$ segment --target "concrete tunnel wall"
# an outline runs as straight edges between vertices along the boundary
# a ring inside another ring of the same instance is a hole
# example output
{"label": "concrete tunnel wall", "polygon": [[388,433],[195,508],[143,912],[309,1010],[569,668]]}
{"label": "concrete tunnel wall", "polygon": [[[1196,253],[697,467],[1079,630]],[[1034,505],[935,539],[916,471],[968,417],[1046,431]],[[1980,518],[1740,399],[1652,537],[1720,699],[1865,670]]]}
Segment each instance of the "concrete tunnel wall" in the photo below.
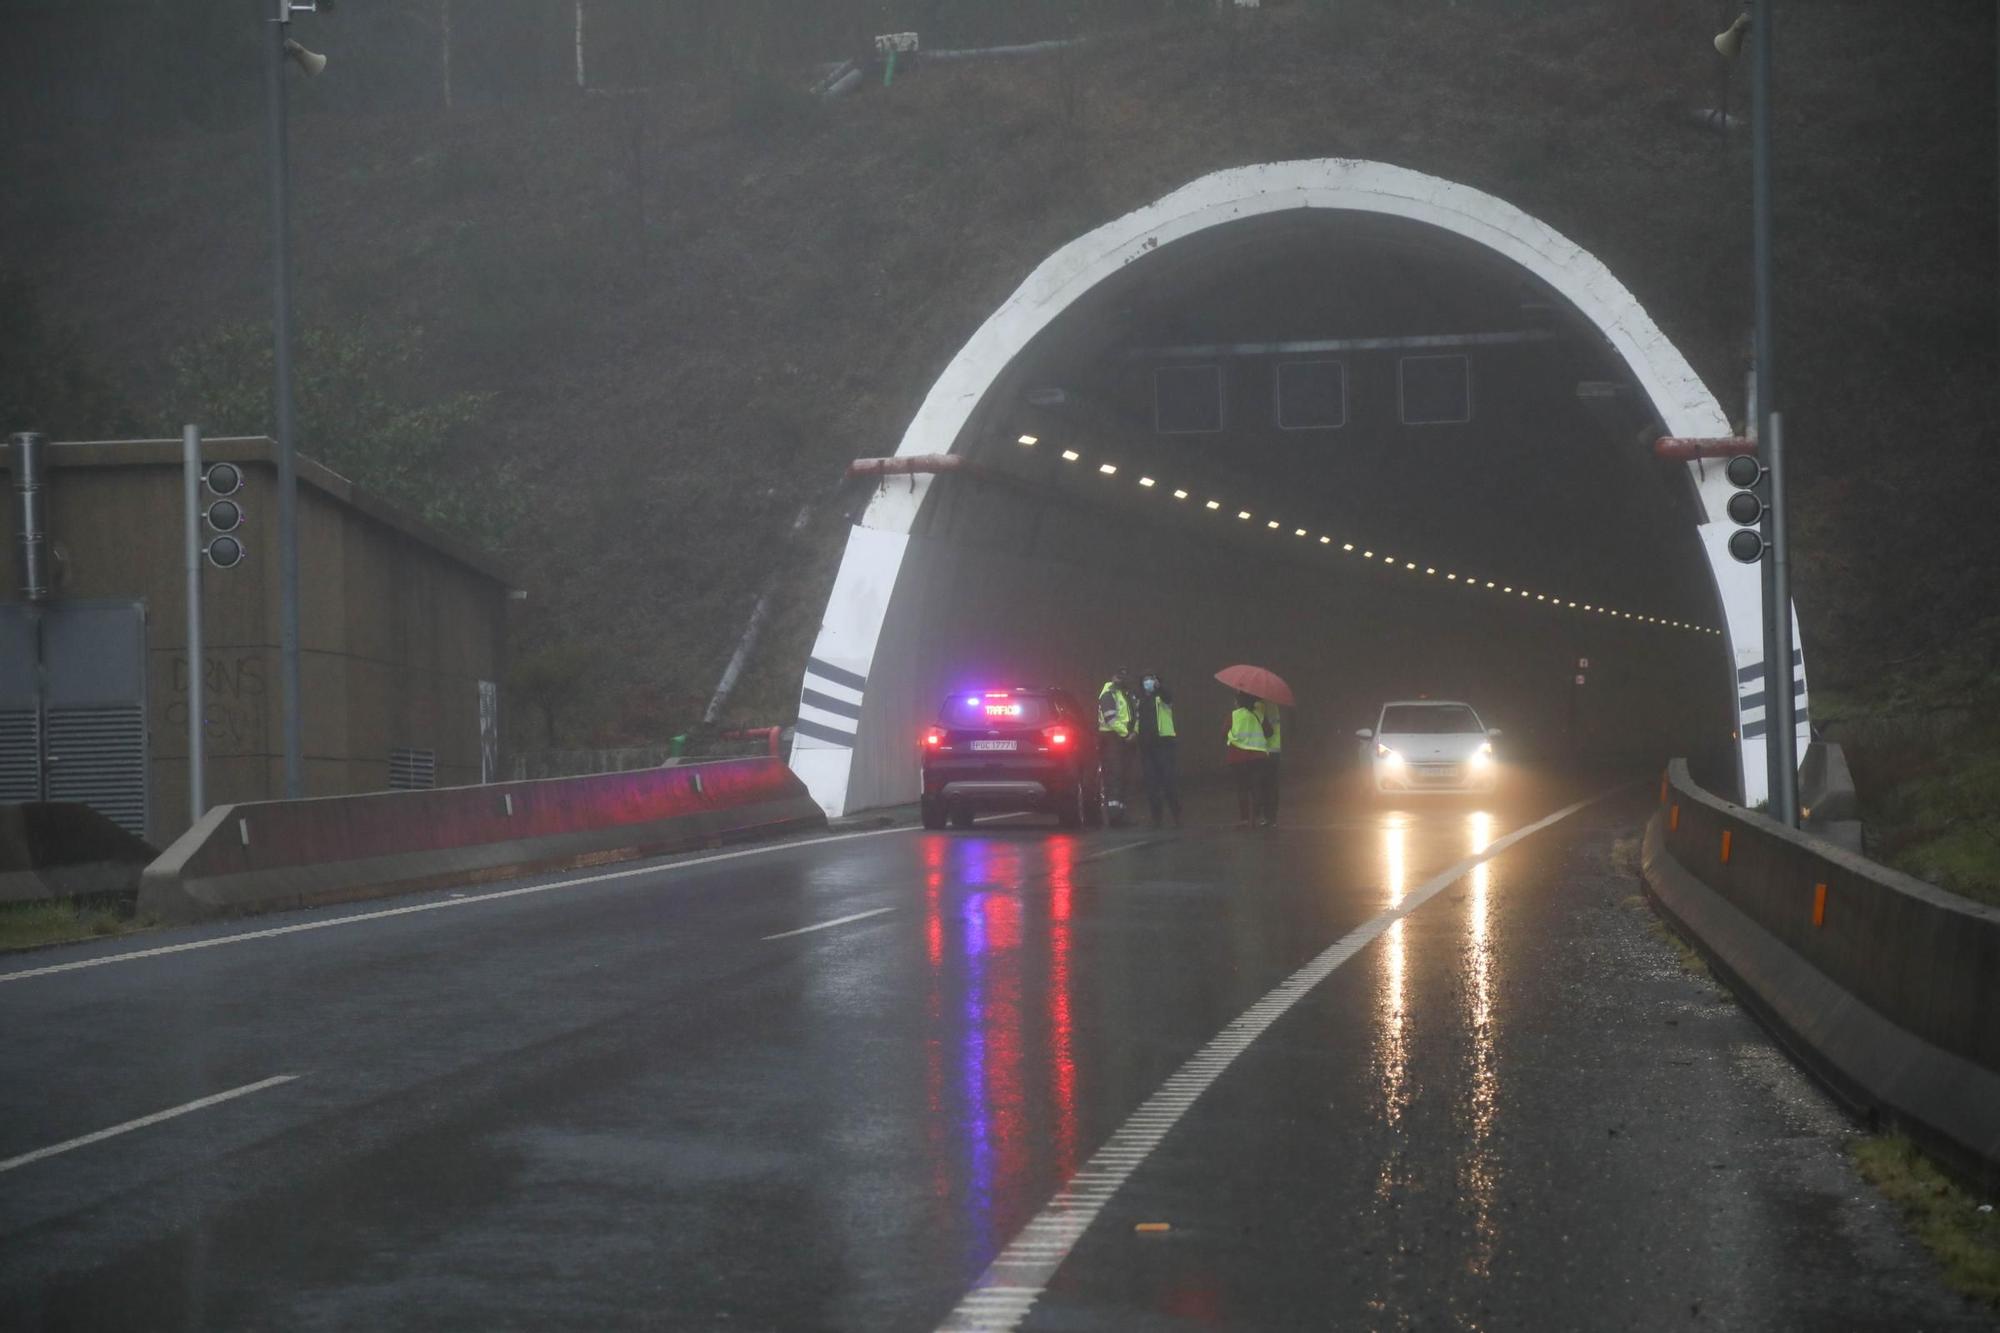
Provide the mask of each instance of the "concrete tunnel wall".
{"label": "concrete tunnel wall", "polygon": [[1598,752],[1615,728],[1618,753],[1660,756],[1728,726],[1716,640],[1649,627],[1576,624],[1548,606],[1522,605],[1441,582],[1427,586],[1350,561],[1332,566],[1320,548],[1303,544],[1295,559],[1259,553],[1263,541],[1197,535],[1200,516],[1167,523],[1095,505],[1078,495],[1032,496],[953,477],[955,522],[909,539],[862,705],[847,794],[852,810],[911,800],[917,788],[918,737],[950,692],[987,685],[1063,685],[1088,700],[1115,665],[1159,669],[1174,688],[1182,767],[1191,776],[1220,770],[1231,693],[1211,678],[1216,669],[1242,660],[1272,667],[1295,687],[1301,706],[1286,713],[1286,747],[1294,767],[1347,764],[1361,751],[1352,729],[1373,724],[1380,703],[1418,692],[1468,699],[1505,732],[1502,757],[1562,749],[1574,655],[1593,657],[1583,745]]}
{"label": "concrete tunnel wall", "polygon": [[[793,766],[825,809],[835,815],[914,798],[918,763],[914,739],[963,669],[1000,672],[1018,661],[972,660],[1007,643],[1035,642],[1057,682],[1092,690],[1110,665],[1150,658],[1187,692],[1187,733],[1196,738],[1215,729],[1198,685],[1219,665],[1258,658],[1282,672],[1290,662],[1301,694],[1340,703],[1337,727],[1301,716],[1299,740],[1309,745],[1355,724],[1354,676],[1341,677],[1327,627],[1353,622],[1352,591],[1331,580],[1289,578],[1285,608],[1246,617],[1242,597],[1221,579],[1228,562],[1187,560],[1187,546],[1118,524],[1074,522],[1079,535],[1008,549],[943,528],[913,537],[937,479],[920,476],[883,485],[850,536],[803,683]],[[1526,270],[1558,292],[1619,353],[1670,434],[1724,436],[1731,428],[1715,398],[1628,291],[1589,253],[1514,207],[1476,190],[1386,164],[1327,158],[1219,171],[1092,232],[1053,254],[975,334],[934,385],[896,450],[901,456],[953,452],[1016,358],[1029,343],[1098,283],[1165,245],[1251,217],[1292,209],[1354,210],[1404,219],[1464,236]],[[1660,656],[1680,674],[1640,673],[1659,693],[1635,699],[1628,720],[1682,714],[1672,695],[1692,680],[1724,702],[1733,688],[1741,784],[1747,804],[1765,798],[1760,582],[1755,568],[1738,564],[1726,554],[1728,483],[1715,463],[1687,468],[1708,521],[1695,529],[1720,605],[1726,656],[1707,662],[1678,647]],[[1174,608],[1122,607],[1101,583],[1149,548],[1170,563]],[[1801,654],[1792,668],[1802,746],[1809,725]],[[1373,699],[1405,691],[1371,682]]]}

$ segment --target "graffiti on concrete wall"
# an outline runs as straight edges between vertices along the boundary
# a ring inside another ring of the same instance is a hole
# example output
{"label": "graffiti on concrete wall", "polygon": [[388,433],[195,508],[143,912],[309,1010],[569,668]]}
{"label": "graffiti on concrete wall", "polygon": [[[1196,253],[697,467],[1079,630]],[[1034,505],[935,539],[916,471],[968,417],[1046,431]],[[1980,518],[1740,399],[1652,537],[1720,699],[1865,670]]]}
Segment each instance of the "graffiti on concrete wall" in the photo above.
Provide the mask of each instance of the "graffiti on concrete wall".
{"label": "graffiti on concrete wall", "polygon": [[[262,752],[266,711],[266,663],[262,651],[204,654],[204,737],[215,754]],[[165,711],[168,725],[184,729],[188,719],[188,660],[183,654],[173,659],[172,700]]]}

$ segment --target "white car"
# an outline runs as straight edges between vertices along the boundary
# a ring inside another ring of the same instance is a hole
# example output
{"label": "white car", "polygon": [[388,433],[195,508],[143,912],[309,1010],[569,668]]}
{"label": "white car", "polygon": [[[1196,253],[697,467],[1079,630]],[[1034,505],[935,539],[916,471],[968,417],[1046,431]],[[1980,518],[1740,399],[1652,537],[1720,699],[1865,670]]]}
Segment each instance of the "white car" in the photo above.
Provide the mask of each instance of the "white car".
{"label": "white car", "polygon": [[1381,794],[1486,792],[1495,789],[1497,764],[1492,741],[1501,731],[1486,727],[1472,707],[1460,701],[1408,700],[1385,703],[1375,727],[1358,729],[1357,735],[1371,743],[1368,750],[1375,790]]}

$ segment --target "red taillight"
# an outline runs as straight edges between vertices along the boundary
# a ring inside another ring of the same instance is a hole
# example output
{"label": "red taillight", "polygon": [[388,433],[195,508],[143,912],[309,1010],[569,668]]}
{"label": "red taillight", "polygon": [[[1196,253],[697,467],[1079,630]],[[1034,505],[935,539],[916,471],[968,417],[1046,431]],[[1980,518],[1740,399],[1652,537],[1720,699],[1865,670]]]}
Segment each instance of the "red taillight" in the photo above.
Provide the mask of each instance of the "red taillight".
{"label": "red taillight", "polygon": [[941,747],[945,737],[945,733],[941,728],[932,726],[926,732],[922,741],[926,749],[936,749]]}
{"label": "red taillight", "polygon": [[1067,749],[1071,741],[1070,733],[1064,728],[1052,728],[1045,733],[1047,743],[1051,749]]}

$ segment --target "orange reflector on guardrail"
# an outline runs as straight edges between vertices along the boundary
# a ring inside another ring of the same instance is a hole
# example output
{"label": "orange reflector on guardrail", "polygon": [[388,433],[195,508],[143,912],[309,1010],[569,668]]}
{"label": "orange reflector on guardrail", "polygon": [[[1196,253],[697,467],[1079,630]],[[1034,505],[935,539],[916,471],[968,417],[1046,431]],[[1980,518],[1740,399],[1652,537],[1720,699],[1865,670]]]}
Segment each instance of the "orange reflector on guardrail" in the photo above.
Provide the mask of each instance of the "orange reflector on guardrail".
{"label": "orange reflector on guardrail", "polygon": [[1669,827],[1670,831],[1677,831],[1680,817],[1680,806],[1676,803],[1670,807],[1669,814]]}
{"label": "orange reflector on guardrail", "polygon": [[1823,927],[1828,887],[1824,882],[1815,884],[1814,902],[1812,917],[1813,924],[1816,928]]}
{"label": "orange reflector on guardrail", "polygon": [[1726,829],[1721,833],[1720,861],[1725,864],[1729,862],[1730,858],[1732,839],[1732,831]]}

